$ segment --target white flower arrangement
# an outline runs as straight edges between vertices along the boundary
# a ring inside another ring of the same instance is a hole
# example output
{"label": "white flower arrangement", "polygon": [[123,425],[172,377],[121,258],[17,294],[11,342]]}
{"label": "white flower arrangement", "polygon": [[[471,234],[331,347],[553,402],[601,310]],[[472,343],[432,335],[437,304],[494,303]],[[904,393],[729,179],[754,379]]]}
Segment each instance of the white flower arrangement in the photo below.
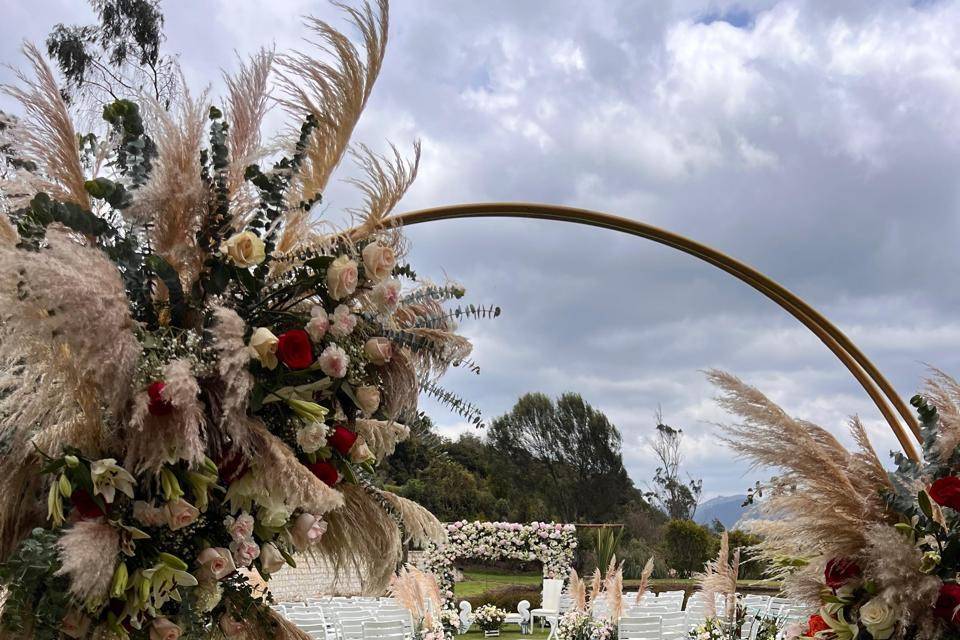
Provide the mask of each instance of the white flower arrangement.
{"label": "white flower arrangement", "polygon": [[507,611],[492,604],[485,604],[478,608],[474,615],[474,621],[483,631],[490,631],[499,630],[507,615]]}

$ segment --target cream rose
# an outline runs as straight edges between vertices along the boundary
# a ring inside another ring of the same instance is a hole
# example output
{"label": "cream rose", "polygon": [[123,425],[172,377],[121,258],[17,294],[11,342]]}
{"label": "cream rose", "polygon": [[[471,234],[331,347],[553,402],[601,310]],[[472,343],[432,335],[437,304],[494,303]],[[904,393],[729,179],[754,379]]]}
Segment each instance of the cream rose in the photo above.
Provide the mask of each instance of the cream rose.
{"label": "cream rose", "polygon": [[304,452],[308,454],[313,453],[327,445],[327,426],[320,422],[313,422],[303,427],[297,431],[296,437],[297,443]]}
{"label": "cream rose", "polygon": [[275,369],[278,363],[277,355],[278,339],[268,328],[260,327],[255,330],[250,339],[248,347],[252,357],[258,359],[262,365],[269,369]]}
{"label": "cream rose", "polygon": [[356,397],[360,408],[364,414],[368,417],[372,416],[374,412],[378,409],[381,401],[381,396],[378,388],[371,385],[366,385],[356,388]]}
{"label": "cream rose", "polygon": [[286,561],[278,549],[273,543],[268,542],[261,545],[260,550],[260,565],[264,573],[269,574],[273,574],[285,565]]}
{"label": "cream rose", "polygon": [[392,279],[384,280],[375,285],[372,291],[372,300],[379,310],[384,313],[391,313],[395,311],[399,305],[401,286],[399,280]]}
{"label": "cream rose", "polygon": [[319,344],[330,328],[330,321],[327,313],[321,306],[314,306],[311,311],[311,318],[308,322],[305,328],[313,342]]}
{"label": "cream rose", "polygon": [[254,233],[250,231],[243,231],[232,236],[222,243],[220,247],[221,254],[225,255],[237,266],[244,268],[255,266],[263,262],[265,258],[265,246],[263,241]]}
{"label": "cream rose", "polygon": [[349,364],[349,358],[344,350],[340,347],[336,345],[330,345],[323,351],[318,359],[319,366],[323,373],[333,378],[342,378],[346,376],[347,371]]}
{"label": "cream rose", "polygon": [[246,629],[246,625],[244,621],[235,619],[230,613],[224,613],[219,620],[219,626],[221,630],[226,637],[232,637],[242,634]]}
{"label": "cream rose", "polygon": [[149,636],[151,640],[179,640],[182,633],[181,628],[165,617],[155,618],[151,626]]}
{"label": "cream rose", "polygon": [[198,577],[203,578],[210,578],[214,580],[219,580],[235,572],[236,568],[233,558],[229,549],[221,548],[208,547],[201,552],[197,557],[197,561],[201,568]]}
{"label": "cream rose", "polygon": [[165,507],[167,518],[167,524],[171,530],[178,530],[194,523],[200,515],[200,511],[193,505],[181,498],[167,503]]}
{"label": "cream rose", "polygon": [[356,464],[361,463],[374,457],[371,451],[365,442],[357,442],[351,449],[349,453],[350,461]]}
{"label": "cream rose", "polygon": [[879,598],[875,598],[864,604],[860,609],[860,621],[876,640],[888,640],[893,635],[897,621],[895,613],[891,606]]}
{"label": "cream rose", "polygon": [[389,363],[393,356],[393,345],[387,338],[381,337],[369,338],[364,345],[364,352],[368,359],[372,364],[381,366]]}
{"label": "cream rose", "polygon": [[354,293],[356,289],[358,281],[358,266],[353,260],[346,256],[339,256],[328,266],[326,281],[328,292],[334,300],[340,300]]}
{"label": "cream rose", "polygon": [[396,260],[394,252],[391,248],[375,243],[370,243],[363,249],[362,254],[366,277],[373,282],[377,282],[389,276],[392,272],[396,264]]}
{"label": "cream rose", "polygon": [[346,337],[353,331],[357,323],[357,316],[351,313],[349,308],[345,305],[340,305],[334,310],[333,317],[333,323],[330,329],[330,333],[336,337]]}
{"label": "cream rose", "polygon": [[308,513],[303,513],[297,518],[292,529],[291,533],[295,546],[301,551],[305,550],[320,540],[320,539],[327,529],[327,524],[323,519]]}

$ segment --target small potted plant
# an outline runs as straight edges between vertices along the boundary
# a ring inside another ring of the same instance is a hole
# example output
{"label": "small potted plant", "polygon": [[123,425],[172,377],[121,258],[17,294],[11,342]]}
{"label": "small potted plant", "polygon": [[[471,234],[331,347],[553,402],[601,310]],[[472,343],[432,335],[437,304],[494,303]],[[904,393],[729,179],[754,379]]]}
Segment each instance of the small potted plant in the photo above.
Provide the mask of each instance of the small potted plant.
{"label": "small potted plant", "polygon": [[500,635],[500,629],[507,615],[505,610],[492,604],[484,604],[475,611],[474,617],[474,621],[484,632],[484,637],[494,637]]}

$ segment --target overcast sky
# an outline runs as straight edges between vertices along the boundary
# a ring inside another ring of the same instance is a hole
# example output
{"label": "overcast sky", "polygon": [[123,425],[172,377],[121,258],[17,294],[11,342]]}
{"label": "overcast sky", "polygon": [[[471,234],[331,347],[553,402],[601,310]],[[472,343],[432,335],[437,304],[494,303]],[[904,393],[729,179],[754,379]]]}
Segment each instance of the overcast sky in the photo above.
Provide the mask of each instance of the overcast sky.
{"label": "overcast sky", "polygon": [[[422,171],[399,210],[471,201],[526,200],[580,206],[635,218],[690,236],[753,265],[806,299],[852,337],[906,398],[918,389],[927,362],[960,374],[958,161],[960,157],[960,2],[862,0],[737,2],[680,0],[394,0],[387,60],[356,139],[383,150],[388,139],[407,149],[416,137],[423,141]],[[860,414],[880,451],[896,448],[896,441],[863,391],[827,349],[785,312],[740,282],[684,255],[635,238],[553,222],[447,221],[409,229],[415,270],[440,281],[448,275],[466,284],[471,302],[500,304],[504,314],[496,321],[465,323],[483,374],[452,373],[444,384],[479,405],[489,419],[505,411],[526,391],[579,392],[622,429],[626,468],[641,487],[655,467],[646,443],[658,403],[667,423],[684,429],[689,472],[704,479],[705,495],[740,493],[765,473],[748,473],[714,439],[712,422],[724,420],[700,371],[717,366],[741,375],[794,413],[841,433],[850,414]],[[262,45],[301,46],[303,14],[336,17],[327,3],[301,0],[166,1],[168,51],[177,52],[191,87],[221,89],[219,73]],[[90,12],[81,0],[1,0],[0,60],[19,65],[18,43],[25,37],[40,43],[55,22],[89,21]],[[447,412],[424,403],[448,436],[468,428]],[[331,218],[356,198],[338,185],[325,198]]]}

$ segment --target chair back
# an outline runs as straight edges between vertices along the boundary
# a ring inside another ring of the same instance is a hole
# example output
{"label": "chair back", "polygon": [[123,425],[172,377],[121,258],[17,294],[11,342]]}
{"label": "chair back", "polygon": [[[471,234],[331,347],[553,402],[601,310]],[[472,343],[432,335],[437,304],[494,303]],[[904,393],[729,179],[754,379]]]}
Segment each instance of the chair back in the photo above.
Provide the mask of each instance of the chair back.
{"label": "chair back", "polygon": [[403,622],[398,620],[392,621],[366,621],[362,623],[362,640],[404,640],[405,636],[405,630]]}
{"label": "chair back", "polygon": [[363,625],[369,621],[369,617],[368,619],[342,620],[338,623],[341,640],[363,640]]}
{"label": "chair back", "polygon": [[557,579],[544,579],[542,591],[541,608],[550,611],[559,611],[563,585],[563,580]]}
{"label": "chair back", "polygon": [[661,636],[661,621],[659,617],[653,616],[647,616],[643,617],[624,617],[620,619],[618,627],[618,640],[660,640]]}
{"label": "chair back", "polygon": [[662,614],[660,617],[661,623],[661,640],[679,640],[687,637],[688,628],[687,627],[686,616],[684,612],[679,611],[675,612]]}

